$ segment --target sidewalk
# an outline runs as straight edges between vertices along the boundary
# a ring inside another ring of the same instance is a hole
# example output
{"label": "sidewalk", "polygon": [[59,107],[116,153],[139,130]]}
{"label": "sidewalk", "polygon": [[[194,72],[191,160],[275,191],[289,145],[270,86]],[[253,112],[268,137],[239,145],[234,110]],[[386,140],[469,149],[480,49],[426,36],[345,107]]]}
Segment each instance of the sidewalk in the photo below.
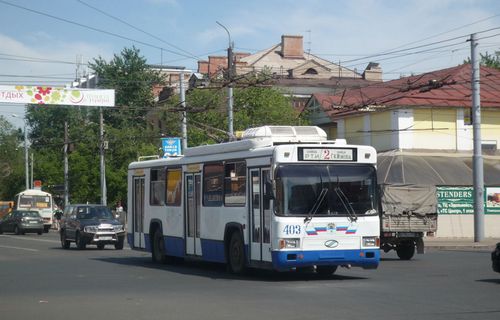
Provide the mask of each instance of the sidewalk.
{"label": "sidewalk", "polygon": [[469,250],[488,251],[492,251],[496,248],[496,244],[500,242],[500,238],[486,238],[480,242],[474,242],[474,238],[449,238],[429,237],[424,238],[425,249],[451,250]]}

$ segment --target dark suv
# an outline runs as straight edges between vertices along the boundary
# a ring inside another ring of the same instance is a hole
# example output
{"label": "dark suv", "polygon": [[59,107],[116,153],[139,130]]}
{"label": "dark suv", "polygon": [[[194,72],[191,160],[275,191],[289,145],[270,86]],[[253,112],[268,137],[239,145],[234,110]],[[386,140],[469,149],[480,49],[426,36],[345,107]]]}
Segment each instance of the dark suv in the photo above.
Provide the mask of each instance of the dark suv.
{"label": "dark suv", "polygon": [[69,249],[71,242],[75,242],[77,248],[81,250],[85,249],[87,244],[95,244],[99,249],[103,249],[108,244],[113,244],[117,250],[123,249],[125,233],[124,227],[122,223],[115,219],[111,211],[106,206],[97,204],[77,204],[66,206],[65,210],[60,222],[60,234],[61,244],[64,249]]}

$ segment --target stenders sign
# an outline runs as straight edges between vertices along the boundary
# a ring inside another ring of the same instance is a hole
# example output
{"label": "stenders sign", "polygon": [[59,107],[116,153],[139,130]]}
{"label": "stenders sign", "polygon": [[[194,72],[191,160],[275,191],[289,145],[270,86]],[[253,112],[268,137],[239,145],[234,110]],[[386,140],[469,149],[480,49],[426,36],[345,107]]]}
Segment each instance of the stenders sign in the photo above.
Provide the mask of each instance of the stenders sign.
{"label": "stenders sign", "polygon": [[0,103],[34,104],[49,105],[65,105],[82,106],[113,107],[115,104],[115,90],[91,89],[55,87],[31,86],[0,86]]}
{"label": "stenders sign", "polygon": [[[474,196],[473,187],[441,186],[437,188],[438,214],[474,214]],[[500,187],[485,187],[485,214],[500,214]]]}

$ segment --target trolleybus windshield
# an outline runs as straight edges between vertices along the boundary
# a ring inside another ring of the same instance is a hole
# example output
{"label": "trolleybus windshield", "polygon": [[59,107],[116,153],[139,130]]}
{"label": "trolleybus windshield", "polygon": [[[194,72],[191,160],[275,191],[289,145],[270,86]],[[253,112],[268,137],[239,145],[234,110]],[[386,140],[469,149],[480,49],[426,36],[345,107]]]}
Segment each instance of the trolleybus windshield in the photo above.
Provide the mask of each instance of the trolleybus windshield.
{"label": "trolleybus windshield", "polygon": [[[276,214],[288,216],[307,216],[312,214],[316,216],[334,215],[353,216],[376,214],[378,206],[376,194],[377,190],[376,171],[372,165],[333,164],[303,165],[280,165],[276,172]],[[325,191],[326,195],[322,196]]]}
{"label": "trolleybus windshield", "polygon": [[36,195],[21,195],[19,200],[19,204],[18,207],[21,208],[32,208],[41,209],[50,208],[50,197],[48,196]]}

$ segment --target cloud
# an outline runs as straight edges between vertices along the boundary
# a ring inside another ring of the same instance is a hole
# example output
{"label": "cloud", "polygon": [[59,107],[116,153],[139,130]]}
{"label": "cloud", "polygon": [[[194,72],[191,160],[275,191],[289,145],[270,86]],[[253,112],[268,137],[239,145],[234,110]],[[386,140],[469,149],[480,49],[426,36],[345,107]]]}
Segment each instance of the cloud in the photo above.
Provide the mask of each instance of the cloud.
{"label": "cloud", "polygon": [[[30,43],[26,42],[21,42],[3,34],[0,34],[0,42],[3,46],[0,50],[0,71],[1,69],[0,83],[4,84],[13,83],[40,84],[63,85],[70,82],[75,77],[77,60],[80,56],[84,64],[88,61],[99,56],[106,58],[112,57],[112,49],[105,44],[96,43],[57,41],[52,38],[50,34],[42,33],[32,34]],[[7,75],[16,75],[9,77]]]}

